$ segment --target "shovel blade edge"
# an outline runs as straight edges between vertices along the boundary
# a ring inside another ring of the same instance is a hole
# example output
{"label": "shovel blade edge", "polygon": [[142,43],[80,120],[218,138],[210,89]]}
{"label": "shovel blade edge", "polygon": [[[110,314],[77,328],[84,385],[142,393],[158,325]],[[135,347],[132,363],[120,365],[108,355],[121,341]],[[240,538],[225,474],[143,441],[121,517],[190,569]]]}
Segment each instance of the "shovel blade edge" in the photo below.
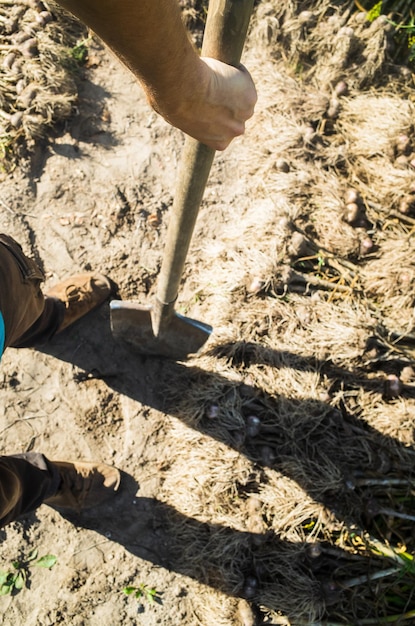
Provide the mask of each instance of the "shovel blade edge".
{"label": "shovel blade edge", "polygon": [[111,329],[115,339],[123,341],[140,354],[166,357],[176,360],[186,360],[189,356],[198,352],[207,341],[213,329],[210,325],[181,315],[174,312],[163,325],[161,330],[156,337],[154,332],[152,320],[152,306],[140,305],[134,302],[114,300],[110,303]]}

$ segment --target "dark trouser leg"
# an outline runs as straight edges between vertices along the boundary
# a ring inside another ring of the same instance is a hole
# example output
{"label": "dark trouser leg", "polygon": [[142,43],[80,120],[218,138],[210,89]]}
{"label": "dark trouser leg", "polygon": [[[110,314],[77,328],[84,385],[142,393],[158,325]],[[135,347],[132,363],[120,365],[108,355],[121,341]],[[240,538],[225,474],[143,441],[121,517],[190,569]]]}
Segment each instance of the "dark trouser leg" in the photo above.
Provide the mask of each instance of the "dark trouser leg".
{"label": "dark trouser leg", "polygon": [[29,453],[21,455],[5,456],[0,456],[0,527],[16,520],[19,516],[33,511],[46,499],[55,494],[59,486],[60,478],[56,469],[43,455],[36,453]]}
{"label": "dark trouser leg", "polygon": [[[5,346],[27,346],[44,341],[51,337],[59,326],[64,314],[64,309],[59,302],[43,296],[40,285],[44,278],[43,274],[34,262],[25,256],[20,246],[11,238],[6,235],[0,235],[0,308],[5,322]],[[56,470],[42,454],[29,453],[24,455],[8,456],[0,456],[0,527],[12,521],[23,514],[33,511],[47,498],[54,494],[58,488],[59,478]]]}
{"label": "dark trouser leg", "polygon": [[26,347],[44,342],[51,338],[58,328],[63,318],[65,310],[64,305],[57,300],[50,298],[45,298],[40,288],[40,284],[44,279],[43,274],[34,261],[25,256],[20,246],[11,238],[6,235],[0,234],[0,310],[4,318],[6,338],[5,346]]}
{"label": "dark trouser leg", "polygon": [[[7,333],[6,336],[6,345],[17,348],[23,348],[46,343],[55,334],[63,319],[65,310],[61,302],[54,299],[42,296],[44,299],[44,307],[42,313],[35,323],[30,326],[26,332],[13,339],[10,344],[7,344]],[[7,325],[5,324],[6,330]]]}

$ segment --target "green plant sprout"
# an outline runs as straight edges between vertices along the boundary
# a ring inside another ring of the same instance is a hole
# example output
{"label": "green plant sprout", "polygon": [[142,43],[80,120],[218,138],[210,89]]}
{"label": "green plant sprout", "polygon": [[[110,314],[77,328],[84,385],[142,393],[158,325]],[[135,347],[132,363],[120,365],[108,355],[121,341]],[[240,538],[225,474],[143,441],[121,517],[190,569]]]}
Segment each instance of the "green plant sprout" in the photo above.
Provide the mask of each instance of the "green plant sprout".
{"label": "green plant sprout", "polygon": [[90,38],[89,38],[78,41],[76,44],[70,51],[70,55],[79,66],[81,66],[85,64],[88,58],[88,46],[91,40]]}
{"label": "green plant sprout", "polygon": [[381,15],[382,10],[383,0],[381,0],[381,1],[375,4],[368,12],[366,18],[371,22],[373,21]]}
{"label": "green plant sprout", "polygon": [[89,51],[88,47],[91,41],[90,37],[77,41],[75,45],[71,48],[67,48],[64,53],[61,59],[61,63],[64,68],[71,72],[75,74],[79,73],[81,67],[85,65],[88,59]]}
{"label": "green plant sprout", "polygon": [[150,604],[156,603],[162,605],[161,593],[159,593],[156,589],[147,587],[143,582],[137,586],[128,586],[122,589],[124,593],[129,596],[134,596],[141,604],[144,599]]}
{"label": "green plant sprout", "polygon": [[383,14],[393,11],[401,17],[399,22],[387,18],[387,20],[396,30],[397,49],[396,56],[398,56],[402,53],[404,48],[407,48],[408,61],[412,64],[415,60],[415,17],[413,11],[410,6],[410,3],[405,0],[390,2],[389,3],[384,0],[379,1],[366,11],[359,1],[355,0],[356,6],[361,10],[366,12],[366,16],[368,21],[372,22]]}
{"label": "green plant sprout", "polygon": [[5,570],[0,570],[0,596],[9,595],[14,595],[22,590],[23,588],[28,587],[29,571],[32,566],[35,566],[50,569],[54,566],[57,561],[57,557],[51,554],[45,555],[37,559],[38,555],[38,551],[36,548],[31,551],[27,557],[22,557],[16,560],[11,563],[13,569]]}
{"label": "green plant sprout", "polygon": [[324,255],[320,253],[320,254],[317,255],[318,269],[321,270],[324,266],[325,268],[326,263]]}

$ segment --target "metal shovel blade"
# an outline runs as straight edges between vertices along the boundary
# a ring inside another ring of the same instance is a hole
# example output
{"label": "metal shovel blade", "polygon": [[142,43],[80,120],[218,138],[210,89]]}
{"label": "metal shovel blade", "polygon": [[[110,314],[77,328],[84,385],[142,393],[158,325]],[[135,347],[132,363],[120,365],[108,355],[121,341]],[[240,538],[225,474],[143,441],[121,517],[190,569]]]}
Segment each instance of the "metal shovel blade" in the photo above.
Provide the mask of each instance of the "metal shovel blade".
{"label": "metal shovel blade", "polygon": [[110,302],[111,328],[114,337],[125,342],[142,354],[161,356],[178,360],[185,360],[189,355],[197,353],[205,343],[213,330],[212,326],[181,315],[172,309],[170,314],[163,316],[163,323],[156,335],[154,328],[154,306],[141,306],[134,302],[114,300]]}

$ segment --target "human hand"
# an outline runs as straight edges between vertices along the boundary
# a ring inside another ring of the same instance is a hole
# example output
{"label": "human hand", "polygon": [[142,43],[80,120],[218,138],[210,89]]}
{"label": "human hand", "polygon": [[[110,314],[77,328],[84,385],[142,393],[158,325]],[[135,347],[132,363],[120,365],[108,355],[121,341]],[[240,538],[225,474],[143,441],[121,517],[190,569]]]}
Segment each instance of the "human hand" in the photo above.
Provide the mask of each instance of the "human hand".
{"label": "human hand", "polygon": [[216,150],[224,150],[235,137],[243,134],[245,130],[245,123],[253,114],[257,98],[256,90],[252,79],[247,69],[241,65],[237,68],[208,57],[200,57],[197,70],[183,77],[180,92],[180,98],[177,103],[170,97],[166,102],[153,100],[152,105],[169,123],[201,142]]}
{"label": "human hand", "polygon": [[234,137],[243,134],[246,121],[252,116],[257,97],[255,87],[248,71],[242,66],[236,68],[211,58],[199,57],[183,25],[180,7],[176,0],[88,0],[58,0],[59,3],[78,17],[103,39],[124,64],[130,69],[140,82],[152,107],[170,123],[213,149],[224,150]]}

